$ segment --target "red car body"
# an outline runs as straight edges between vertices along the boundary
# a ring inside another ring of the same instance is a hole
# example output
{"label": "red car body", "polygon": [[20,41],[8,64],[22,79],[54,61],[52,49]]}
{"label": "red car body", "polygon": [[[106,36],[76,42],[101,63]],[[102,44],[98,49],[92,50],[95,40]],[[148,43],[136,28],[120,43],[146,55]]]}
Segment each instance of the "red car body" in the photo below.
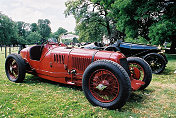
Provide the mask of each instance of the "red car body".
{"label": "red car body", "polygon": [[[88,65],[94,61],[103,59],[108,60],[110,60],[120,64],[120,60],[122,60],[126,61],[126,57],[121,53],[120,52],[104,51],[92,50],[76,48],[70,48],[63,46],[53,45],[47,44],[43,46],[45,47],[39,46],[35,46],[27,48],[21,50],[20,54],[25,61],[30,65],[30,69],[26,72],[34,74],[42,78],[66,84],[70,84],[80,86],[82,86],[82,78],[84,71],[87,67]],[[31,55],[32,52],[35,55]],[[126,62],[122,62],[126,64],[128,63]],[[41,52],[39,51],[42,50]]]}

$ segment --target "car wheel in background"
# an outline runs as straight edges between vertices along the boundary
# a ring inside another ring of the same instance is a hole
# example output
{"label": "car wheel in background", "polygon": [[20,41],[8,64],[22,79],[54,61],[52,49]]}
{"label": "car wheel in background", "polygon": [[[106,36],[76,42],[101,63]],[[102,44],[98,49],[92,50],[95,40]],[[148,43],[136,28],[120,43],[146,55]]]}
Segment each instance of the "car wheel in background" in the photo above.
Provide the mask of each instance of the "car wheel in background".
{"label": "car wheel in background", "polygon": [[166,66],[166,62],[164,57],[162,55],[155,53],[150,53],[146,55],[142,58],[150,65],[150,66],[152,70],[152,73],[157,74],[162,73],[164,70]]}
{"label": "car wheel in background", "polygon": [[129,66],[131,74],[131,77],[130,77],[133,90],[138,90],[138,89],[142,90],[146,88],[150,83],[152,79],[152,73],[151,69],[149,65],[144,59],[137,57],[128,57],[127,59]]}

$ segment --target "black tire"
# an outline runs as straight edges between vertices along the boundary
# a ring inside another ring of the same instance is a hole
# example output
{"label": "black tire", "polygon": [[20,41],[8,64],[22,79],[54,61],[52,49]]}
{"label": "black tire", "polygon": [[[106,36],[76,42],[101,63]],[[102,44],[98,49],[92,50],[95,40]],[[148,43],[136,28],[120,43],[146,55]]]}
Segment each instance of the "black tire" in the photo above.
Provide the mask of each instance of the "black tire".
{"label": "black tire", "polygon": [[165,60],[166,64],[168,63],[168,60],[165,54],[161,53],[157,53],[160,54],[161,55],[161,57],[162,55]]}
{"label": "black tire", "polygon": [[[141,68],[143,72],[140,72],[141,76],[140,74],[140,78],[137,78],[137,79],[142,81],[146,83],[140,87],[139,90],[144,90],[150,83],[152,79],[152,73],[151,69],[149,65],[144,59],[137,57],[128,57],[127,60],[130,68],[132,63],[135,67],[136,64],[136,68]],[[135,77],[131,77],[134,79],[135,79]]]}
{"label": "black tire", "polygon": [[25,66],[25,62],[20,55],[16,54],[11,54],[9,55],[8,55],[7,59],[6,57],[5,68],[6,74],[9,80],[13,82],[20,83],[18,82],[23,82],[23,81],[25,77],[25,72],[26,74],[25,69],[26,71]]}
{"label": "black tire", "polygon": [[146,55],[142,58],[150,65],[150,66],[152,70],[152,73],[157,74],[162,73],[164,70],[166,66],[166,62],[165,58],[161,55],[156,53],[150,53]]}
{"label": "black tire", "polygon": [[[107,60],[99,60],[90,64],[86,69],[83,75],[82,86],[84,93],[86,97],[91,104],[95,106],[99,106],[104,108],[113,109],[119,109],[124,106],[130,95],[131,91],[131,85],[129,77],[126,71],[118,64],[114,62]],[[92,78],[92,75],[100,71],[98,70],[102,70],[106,72],[102,72],[102,75],[103,76],[98,76],[98,78]],[[106,84],[102,85],[107,87],[102,89],[98,88],[101,84],[99,83],[105,83],[107,80],[108,85],[106,86]],[[101,94],[105,94],[106,98],[101,97]],[[113,95],[113,99],[109,100],[107,100],[110,96],[112,97]],[[109,84],[108,82],[112,81]],[[105,74],[103,74],[103,73],[107,73]],[[104,79],[102,78],[105,77]],[[112,92],[107,92],[110,91]],[[95,96],[97,95],[98,97]],[[94,85],[94,89],[93,87]],[[118,87],[118,91],[117,89]]]}

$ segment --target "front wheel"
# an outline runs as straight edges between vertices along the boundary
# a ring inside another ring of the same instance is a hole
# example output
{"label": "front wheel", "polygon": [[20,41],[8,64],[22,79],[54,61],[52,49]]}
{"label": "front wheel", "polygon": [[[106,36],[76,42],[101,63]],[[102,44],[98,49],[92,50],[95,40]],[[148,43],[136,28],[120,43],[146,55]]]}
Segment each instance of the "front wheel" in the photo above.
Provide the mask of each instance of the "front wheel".
{"label": "front wheel", "polygon": [[131,85],[129,77],[126,71],[118,64],[114,62],[107,60],[100,60],[92,63],[87,67],[83,75],[83,90],[86,97],[90,103],[96,106],[98,106],[110,109],[119,109],[124,106],[130,95],[131,89]]}
{"label": "front wheel", "polygon": [[141,58],[137,57],[128,57],[127,59],[129,66],[131,74],[131,77],[130,77],[133,90],[138,90],[138,89],[142,90],[146,88],[150,83],[152,79],[152,72],[150,67],[146,61]]}
{"label": "front wheel", "polygon": [[22,59],[20,55],[15,54],[12,54],[8,55],[7,59],[6,57],[5,68],[6,74],[9,80],[13,82],[22,82],[24,80],[25,76],[25,63],[23,59]]}

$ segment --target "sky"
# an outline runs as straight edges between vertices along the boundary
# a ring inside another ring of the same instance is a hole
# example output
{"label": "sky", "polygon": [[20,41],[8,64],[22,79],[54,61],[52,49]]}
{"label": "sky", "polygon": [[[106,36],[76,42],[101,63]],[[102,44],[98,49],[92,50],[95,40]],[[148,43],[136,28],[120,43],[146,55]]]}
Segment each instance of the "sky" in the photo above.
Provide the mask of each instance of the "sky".
{"label": "sky", "polygon": [[66,11],[65,2],[68,0],[0,0],[0,11],[1,13],[6,15],[11,18],[12,18],[13,21],[23,21],[27,23],[37,23],[38,19],[49,19],[51,23],[50,27],[51,25],[52,32],[56,32],[59,27],[62,27],[70,32],[73,32],[76,24],[75,25],[75,20],[73,16],[70,16],[65,18],[64,11],[65,9]]}

